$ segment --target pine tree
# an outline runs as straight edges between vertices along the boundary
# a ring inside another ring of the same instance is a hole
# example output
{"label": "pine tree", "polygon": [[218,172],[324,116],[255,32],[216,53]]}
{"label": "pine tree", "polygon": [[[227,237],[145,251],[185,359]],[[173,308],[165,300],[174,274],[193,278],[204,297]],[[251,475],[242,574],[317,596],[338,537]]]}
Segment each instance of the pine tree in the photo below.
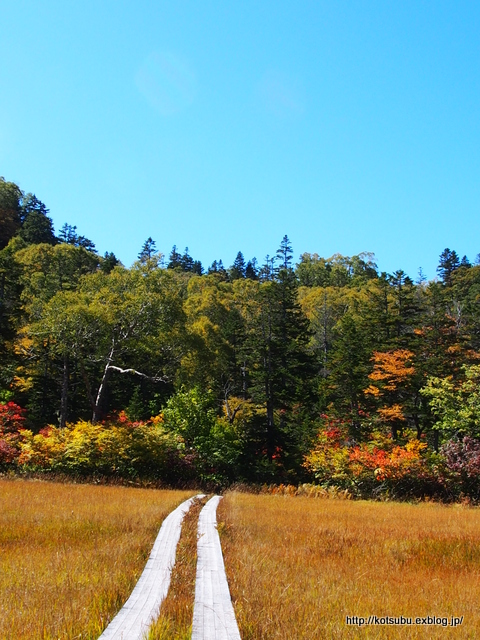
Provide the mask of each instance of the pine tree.
{"label": "pine tree", "polygon": [[452,274],[460,265],[460,261],[456,252],[447,248],[441,253],[440,258],[439,265],[437,268],[437,272],[440,276],[444,284],[448,287],[451,283],[451,278]]}
{"label": "pine tree", "polygon": [[116,266],[121,264],[113,252],[105,252],[102,262],[100,267],[102,271],[107,274],[111,272]]}
{"label": "pine tree", "polygon": [[24,221],[21,229],[19,235],[24,239],[27,244],[36,244],[45,243],[54,245],[56,244],[56,240],[53,229],[52,220],[48,217],[36,211],[29,212]]}
{"label": "pine tree", "polygon": [[193,258],[189,255],[189,251],[188,247],[186,247],[183,255],[180,260],[180,265],[183,271],[188,272],[192,272],[193,270],[194,262]]}
{"label": "pine tree", "polygon": [[76,232],[77,228],[76,225],[70,225],[66,222],[62,227],[59,234],[59,242],[69,244],[77,247],[81,247],[95,254],[95,244],[90,240],[84,236],[78,235]]}
{"label": "pine tree", "polygon": [[394,312],[393,317],[395,341],[397,346],[407,346],[408,341],[413,335],[413,329],[419,318],[419,310],[415,288],[413,281],[401,270],[397,270],[390,278],[391,293]]}
{"label": "pine tree", "polygon": [[294,452],[302,440],[300,415],[309,395],[309,384],[314,372],[313,359],[307,347],[310,336],[307,320],[297,303],[297,281],[291,265],[292,260],[290,243],[284,239],[280,248],[280,267],[275,273],[272,269],[272,260],[267,260],[268,272],[257,289],[256,298],[246,319],[246,336],[243,347],[243,357],[250,382],[249,391],[254,401],[263,404],[266,410],[265,427],[265,450],[270,460],[279,455],[285,446]]}
{"label": "pine tree", "polygon": [[144,243],[141,252],[137,255],[140,262],[144,263],[151,259],[156,252],[156,243],[150,236]]}
{"label": "pine tree", "polygon": [[59,234],[59,238],[60,242],[68,244],[75,245],[77,237],[76,231],[77,227],[65,223],[60,230]]}
{"label": "pine tree", "polygon": [[242,252],[239,251],[235,259],[233,264],[228,271],[230,280],[234,280],[242,278],[245,278],[246,272],[246,267],[244,258]]}
{"label": "pine tree", "polygon": [[251,259],[253,260],[249,260],[245,268],[245,278],[253,280],[256,280],[258,277],[257,270],[256,266],[257,262],[256,258]]}
{"label": "pine tree", "polygon": [[368,375],[371,370],[370,360],[372,353],[368,329],[361,320],[348,311],[337,325],[330,363],[330,374],[328,380],[329,385],[332,391],[330,398],[338,412],[349,417],[352,425],[352,435],[356,438],[360,438],[360,412],[363,407],[364,396],[363,392],[369,385]]}
{"label": "pine tree", "polygon": [[4,178],[0,176],[0,249],[4,248],[16,233],[20,227],[21,221],[21,209],[20,202],[23,194],[19,187],[12,182],[7,182]]}
{"label": "pine tree", "polygon": [[192,273],[196,274],[197,275],[202,275],[203,273],[203,269],[201,261],[197,260],[196,259],[193,263],[192,268]]}
{"label": "pine tree", "polygon": [[263,282],[273,280],[275,275],[275,265],[276,257],[271,257],[267,254],[265,258],[265,262],[262,266],[259,271],[259,280]]}
{"label": "pine tree", "polygon": [[207,274],[209,274],[216,273],[218,270],[218,265],[216,260],[214,260],[211,265],[212,266],[208,267]]}
{"label": "pine tree", "polygon": [[44,203],[39,200],[34,194],[28,192],[22,199],[20,211],[20,219],[22,226],[28,216],[28,215],[34,212],[39,214],[45,217],[48,217],[49,210]]}
{"label": "pine tree", "polygon": [[54,233],[52,220],[48,215],[49,211],[45,205],[33,194],[29,193],[23,197],[20,212],[20,218],[22,226],[20,232],[20,236],[29,244],[38,244],[40,243],[55,244],[56,240]]}
{"label": "pine tree", "polygon": [[181,254],[177,251],[176,245],[174,245],[170,254],[169,258],[169,262],[167,266],[167,269],[171,269],[180,268],[182,267],[182,261],[181,263],[182,258]]}

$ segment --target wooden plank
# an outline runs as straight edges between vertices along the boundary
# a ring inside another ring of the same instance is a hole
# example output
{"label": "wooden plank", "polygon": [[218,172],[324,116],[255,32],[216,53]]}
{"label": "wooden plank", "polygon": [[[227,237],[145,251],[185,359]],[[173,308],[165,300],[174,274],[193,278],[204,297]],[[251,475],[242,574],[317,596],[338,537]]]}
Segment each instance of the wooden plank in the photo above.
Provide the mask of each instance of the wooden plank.
{"label": "wooden plank", "polygon": [[[160,606],[168,592],[171,576],[171,571],[175,563],[176,548],[180,537],[182,522],[195,497],[184,502],[165,518],[163,522],[144,570],[130,596],[123,607],[100,636],[99,640],[142,640],[152,623],[158,615]],[[203,493],[195,498],[202,498]]]}
{"label": "wooden plank", "polygon": [[197,566],[195,596],[192,633],[192,640],[241,640],[231,600],[224,564],[220,541],[216,525],[216,510],[221,497],[213,496],[201,511],[198,524]]}

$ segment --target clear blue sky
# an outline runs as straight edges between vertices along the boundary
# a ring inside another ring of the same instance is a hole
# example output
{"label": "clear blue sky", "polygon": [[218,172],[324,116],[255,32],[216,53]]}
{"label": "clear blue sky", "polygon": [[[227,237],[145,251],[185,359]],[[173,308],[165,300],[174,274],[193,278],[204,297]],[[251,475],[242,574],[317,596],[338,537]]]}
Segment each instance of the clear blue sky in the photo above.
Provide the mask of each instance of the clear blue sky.
{"label": "clear blue sky", "polygon": [[375,251],[379,268],[390,272],[402,268],[415,278],[419,266],[433,279],[440,252],[447,247],[473,260],[480,251],[480,2],[456,0],[373,1],[191,0],[134,0],[2,1],[0,29],[0,174],[38,196],[50,209],[57,231],[65,221],[78,226],[78,232],[92,239],[101,253],[111,249],[127,266],[132,263],[148,235],[166,255],[174,243],[207,265],[219,257],[229,266],[240,249],[247,259],[274,253],[285,233],[291,238],[296,258],[303,252],[352,255],[364,251]]}

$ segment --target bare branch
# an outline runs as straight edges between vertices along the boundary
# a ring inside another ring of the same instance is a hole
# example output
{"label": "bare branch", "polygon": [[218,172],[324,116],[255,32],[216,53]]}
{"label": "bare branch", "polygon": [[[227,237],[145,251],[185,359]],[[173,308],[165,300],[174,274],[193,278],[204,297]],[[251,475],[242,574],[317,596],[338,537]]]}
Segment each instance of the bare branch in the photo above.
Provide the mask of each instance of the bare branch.
{"label": "bare branch", "polygon": [[149,376],[143,373],[131,368],[127,369],[123,369],[119,367],[112,365],[108,365],[108,369],[114,370],[122,374],[128,373],[136,375],[151,381],[155,383],[158,382],[164,382],[164,383],[168,382],[168,378],[165,376]]}

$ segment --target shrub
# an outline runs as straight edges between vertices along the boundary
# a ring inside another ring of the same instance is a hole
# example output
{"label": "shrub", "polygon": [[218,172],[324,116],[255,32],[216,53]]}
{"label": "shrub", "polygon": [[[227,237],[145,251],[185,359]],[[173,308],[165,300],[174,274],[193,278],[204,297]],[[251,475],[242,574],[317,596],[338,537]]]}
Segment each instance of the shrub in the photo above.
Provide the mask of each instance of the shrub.
{"label": "shrub", "polygon": [[0,467],[4,467],[13,463],[17,458],[19,454],[19,445],[21,438],[21,434],[26,418],[26,411],[18,405],[10,401],[0,405]]}
{"label": "shrub", "polygon": [[227,418],[218,416],[215,407],[215,399],[211,393],[204,393],[197,388],[189,390],[181,390],[169,399],[160,417],[168,431],[184,439],[186,450],[195,456],[195,470],[198,477],[201,481],[221,485],[227,484],[237,477],[240,471],[239,462],[242,449],[241,437]]}
{"label": "shrub", "polygon": [[103,424],[94,424],[85,421],[69,424],[64,428],[50,426],[36,435],[29,431],[24,431],[18,463],[26,469],[37,471],[42,470],[82,475],[98,474],[103,475],[116,475],[126,478],[142,477],[169,481],[189,476],[189,460],[185,460],[183,440],[178,436],[167,432],[159,421],[131,423],[121,414],[116,421]]}
{"label": "shrub", "polygon": [[403,441],[395,441],[381,432],[374,431],[365,435],[366,441],[359,443],[349,438],[349,424],[326,418],[327,424],[319,432],[315,446],[304,459],[304,466],[311,472],[318,483],[325,488],[333,486],[351,491],[355,495],[365,497],[384,495],[400,497],[422,496],[442,493],[444,488],[434,469],[435,455],[428,452],[426,443],[419,440],[410,433],[406,433]]}
{"label": "shrub", "polygon": [[480,499],[480,440],[465,435],[462,439],[453,439],[444,444],[441,448],[441,453],[444,457],[445,461],[445,470],[444,481],[456,497],[460,497],[462,494],[477,501]]}

